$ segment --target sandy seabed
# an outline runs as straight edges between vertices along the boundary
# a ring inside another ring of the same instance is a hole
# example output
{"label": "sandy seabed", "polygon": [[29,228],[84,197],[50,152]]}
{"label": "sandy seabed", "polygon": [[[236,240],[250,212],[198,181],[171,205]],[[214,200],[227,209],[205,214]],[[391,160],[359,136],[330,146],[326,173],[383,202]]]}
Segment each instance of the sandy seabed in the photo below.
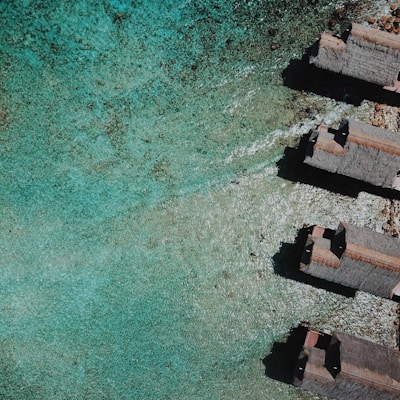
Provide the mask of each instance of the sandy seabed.
{"label": "sandy seabed", "polygon": [[[301,399],[322,398],[266,377],[262,359],[301,319],[317,328],[342,330],[394,347],[396,310],[393,303],[361,292],[349,298],[291,280],[279,273],[279,257],[283,244],[293,243],[302,224],[318,224],[335,227],[340,219],[382,231],[384,199],[365,193],[350,197],[279,177],[277,165],[287,147],[295,147],[300,136],[319,123],[337,124],[344,115],[368,120],[373,105],[368,102],[355,106],[310,93],[302,93],[283,85],[282,73],[291,60],[300,59],[306,47],[311,45],[337,5],[328,1],[306,2],[250,2],[198,1],[134,2],[112,1],[47,1],[0,2],[4,23],[0,36],[0,148],[1,158],[0,225],[0,364],[0,397],[7,399]],[[370,2],[370,9],[378,12],[383,3]]]}

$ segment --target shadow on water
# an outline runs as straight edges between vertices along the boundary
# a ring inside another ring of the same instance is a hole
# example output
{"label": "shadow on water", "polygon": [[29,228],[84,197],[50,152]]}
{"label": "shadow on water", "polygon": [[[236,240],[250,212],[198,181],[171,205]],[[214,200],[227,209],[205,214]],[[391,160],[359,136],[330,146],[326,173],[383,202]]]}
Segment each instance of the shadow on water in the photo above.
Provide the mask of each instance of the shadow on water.
{"label": "shadow on water", "polygon": [[387,188],[383,188],[345,176],[332,173],[318,169],[303,163],[307,145],[310,136],[310,132],[302,137],[297,148],[286,147],[282,158],[277,162],[278,172],[278,176],[287,180],[294,182],[298,182],[322,188],[331,192],[355,198],[357,198],[360,192],[365,192],[385,198],[400,199],[400,192]]}
{"label": "shadow on water", "polygon": [[356,290],[351,288],[340,285],[323,279],[317,278],[302,272],[299,269],[301,259],[308,235],[311,233],[312,227],[306,227],[299,230],[294,243],[282,243],[279,251],[273,257],[274,272],[279,275],[284,277],[290,279],[335,293],[347,297],[355,298]]}
{"label": "shadow on water", "polygon": [[394,106],[400,106],[400,95],[386,90],[379,86],[368,82],[338,74],[318,68],[308,62],[310,55],[315,55],[318,49],[319,40],[310,47],[307,50],[301,60],[295,59],[291,60],[287,68],[283,71],[282,76],[285,86],[295,90],[310,92],[326,97],[358,106],[364,100],[369,100],[380,103],[385,103]]}
{"label": "shadow on water", "polygon": [[269,378],[290,384],[293,382],[293,376],[298,356],[302,348],[307,332],[307,327],[301,325],[292,329],[286,342],[275,342],[270,352],[262,361],[265,367],[265,373]]}

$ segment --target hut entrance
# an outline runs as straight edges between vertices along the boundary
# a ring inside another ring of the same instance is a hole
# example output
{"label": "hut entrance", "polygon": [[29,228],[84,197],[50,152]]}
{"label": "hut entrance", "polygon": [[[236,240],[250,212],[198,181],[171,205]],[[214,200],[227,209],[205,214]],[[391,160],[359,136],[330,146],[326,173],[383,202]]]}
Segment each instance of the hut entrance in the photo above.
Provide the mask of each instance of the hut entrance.
{"label": "hut entrance", "polygon": [[400,302],[400,281],[391,291],[389,297],[390,298],[395,301]]}
{"label": "hut entrance", "polygon": [[400,172],[399,170],[393,180],[392,184],[392,188],[396,190],[399,190],[400,192]]}
{"label": "hut entrance", "polygon": [[394,302],[400,303],[400,295],[393,295],[391,298],[391,300],[396,301]]}
{"label": "hut entrance", "polygon": [[325,359],[325,366],[329,372],[332,376],[334,379],[338,375],[341,369],[340,356],[340,341],[333,337],[331,342],[327,349],[326,348]]}
{"label": "hut entrance", "polygon": [[332,237],[330,250],[340,259],[346,248],[346,239],[345,228],[341,223],[340,225],[336,231],[335,235],[333,238]]}

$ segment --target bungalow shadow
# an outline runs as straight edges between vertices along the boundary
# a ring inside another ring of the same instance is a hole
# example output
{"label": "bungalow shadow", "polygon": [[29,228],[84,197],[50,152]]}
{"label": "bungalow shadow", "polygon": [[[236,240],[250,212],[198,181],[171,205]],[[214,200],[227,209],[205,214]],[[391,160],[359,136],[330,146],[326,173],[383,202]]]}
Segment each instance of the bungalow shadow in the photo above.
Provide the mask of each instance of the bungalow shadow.
{"label": "bungalow shadow", "polygon": [[301,59],[292,59],[287,67],[282,73],[283,82],[285,86],[294,90],[312,93],[357,106],[359,106],[363,100],[368,100],[382,104],[385,103],[392,106],[400,106],[400,94],[386,90],[379,85],[319,68],[309,62],[311,56],[315,56],[318,51],[319,44],[319,40],[309,47]]}
{"label": "bungalow shadow", "polygon": [[299,326],[292,329],[286,341],[287,342],[275,342],[270,352],[262,361],[265,367],[265,375],[270,378],[288,384],[292,384],[294,372],[296,367],[298,356],[302,349],[307,333],[307,327],[303,326]]}
{"label": "bungalow shadow", "polygon": [[294,243],[288,243],[282,242],[279,250],[272,258],[275,273],[288,279],[294,280],[302,283],[347,297],[354,298],[356,293],[356,289],[343,286],[339,284],[312,276],[304,273],[299,269],[302,257],[308,236],[312,231],[313,227],[304,227],[299,230]]}

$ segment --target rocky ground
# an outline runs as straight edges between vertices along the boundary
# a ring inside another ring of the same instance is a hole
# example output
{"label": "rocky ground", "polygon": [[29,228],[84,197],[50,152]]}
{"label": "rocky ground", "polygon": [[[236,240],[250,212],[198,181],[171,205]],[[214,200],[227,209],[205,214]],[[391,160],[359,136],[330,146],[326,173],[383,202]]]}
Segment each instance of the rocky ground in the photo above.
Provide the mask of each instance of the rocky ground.
{"label": "rocky ground", "polygon": [[[372,28],[384,31],[389,32],[395,35],[400,34],[400,3],[384,0],[378,0],[372,6],[370,1],[364,1],[360,2],[352,1],[348,1],[344,3],[339,3],[328,24],[329,30],[339,32],[341,24],[345,21],[348,20],[363,24]],[[365,100],[356,112],[355,118],[360,118],[370,122],[372,125],[400,133],[400,107],[383,104]],[[396,237],[400,237],[400,200],[387,198],[382,202],[383,206],[381,213],[383,223],[382,230],[386,233]],[[397,343],[397,347],[400,348],[400,304],[392,302],[387,302],[387,326],[391,326],[392,344]],[[365,329],[367,331],[371,330],[371,336],[379,336],[378,330],[370,327]],[[371,300],[366,294],[364,307],[371,306]],[[349,318],[353,315],[350,313]]]}
{"label": "rocky ground", "polygon": [[[385,6],[381,8],[382,14],[376,13],[371,16],[366,17],[365,21],[372,27],[381,30],[389,32],[397,35],[400,31],[400,4],[398,4],[387,1]],[[400,132],[400,107],[390,106],[386,104],[372,103],[369,118],[372,125],[390,130],[396,132]],[[394,199],[386,199],[384,208],[382,212],[386,220],[382,228],[386,232],[392,236],[399,237],[400,229],[400,200]]]}
{"label": "rocky ground", "polygon": [[[373,109],[371,111],[370,120],[373,125],[385,128],[395,132],[399,132],[400,114],[400,109],[397,107],[393,107],[383,104],[375,104]],[[386,220],[382,227],[385,232],[395,237],[400,237],[400,200],[396,199],[385,199],[385,204],[382,213]]]}
{"label": "rocky ground", "polygon": [[[400,107],[390,106],[386,104],[371,103],[369,118],[372,125],[384,128],[396,132],[400,132]],[[400,31],[400,5],[388,2],[383,9],[384,14],[367,17],[366,20],[371,27],[398,35]],[[400,237],[400,200],[396,199],[385,199],[384,207],[382,213],[386,220],[382,227],[385,232],[395,237]],[[400,347],[400,330],[399,326],[400,316],[400,306],[397,304],[397,317],[394,322],[393,327],[393,334],[397,340],[397,346]]]}

